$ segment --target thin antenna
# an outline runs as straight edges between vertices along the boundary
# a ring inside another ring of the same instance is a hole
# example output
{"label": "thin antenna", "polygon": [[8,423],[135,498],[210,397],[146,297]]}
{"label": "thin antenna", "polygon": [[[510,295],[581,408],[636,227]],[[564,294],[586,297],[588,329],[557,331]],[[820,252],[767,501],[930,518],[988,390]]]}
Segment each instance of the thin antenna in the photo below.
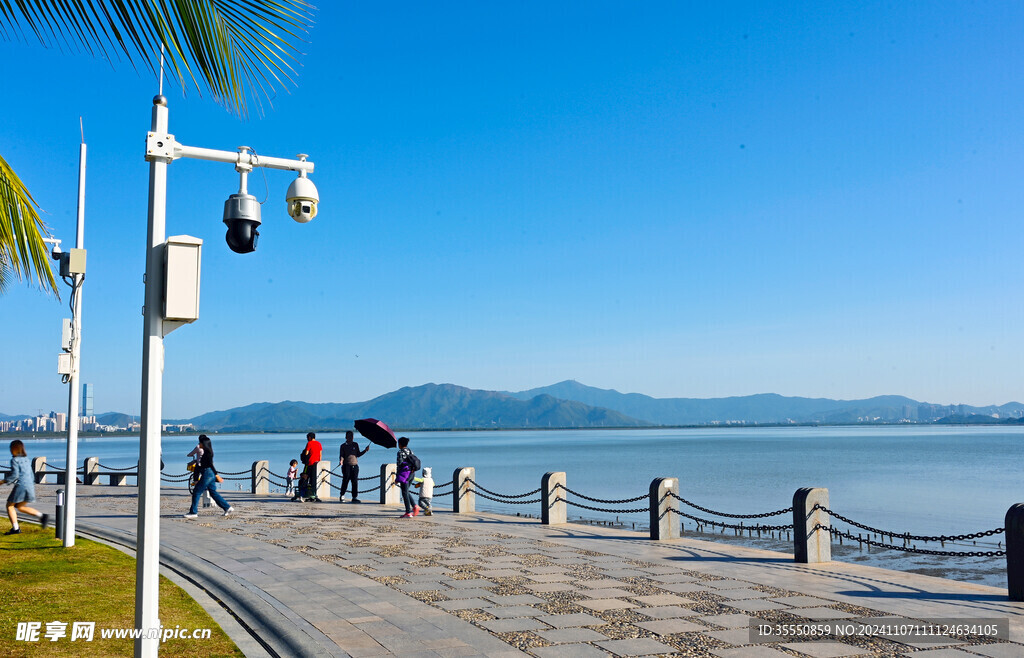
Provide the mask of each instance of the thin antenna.
{"label": "thin antenna", "polygon": [[84,145],[85,142],[84,137],[84,125],[82,116],[80,116],[80,123],[81,141]]}
{"label": "thin antenna", "polygon": [[163,43],[161,45],[160,67],[159,78],[159,89],[158,91],[159,95],[163,95],[162,92],[163,83],[164,63],[164,53],[165,47]]}

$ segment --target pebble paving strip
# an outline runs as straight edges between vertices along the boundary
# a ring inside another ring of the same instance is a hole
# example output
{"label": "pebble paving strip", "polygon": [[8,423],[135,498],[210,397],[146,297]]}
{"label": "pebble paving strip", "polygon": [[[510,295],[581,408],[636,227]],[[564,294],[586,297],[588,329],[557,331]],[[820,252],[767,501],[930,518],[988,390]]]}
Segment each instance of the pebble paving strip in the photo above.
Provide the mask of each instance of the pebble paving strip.
{"label": "pebble paving strip", "polygon": [[[570,549],[556,544],[499,533],[488,535],[461,527],[377,517],[333,518],[325,525],[322,515],[304,506],[286,521],[269,520],[245,509],[216,526],[224,530],[294,550],[331,563],[379,582],[478,626],[511,646],[526,652],[555,645],[540,634],[553,629],[544,622],[534,630],[495,631],[486,624],[501,619],[491,611],[503,607],[501,603],[468,608],[447,609],[443,603],[497,596],[533,596],[543,602],[530,604],[537,614],[512,619],[536,620],[549,615],[587,614],[603,623],[583,627],[604,637],[587,641],[573,641],[573,645],[586,644],[603,651],[598,642],[646,638],[672,648],[672,652],[642,655],[709,656],[713,650],[735,649],[736,645],[705,634],[730,629],[700,618],[741,613],[772,623],[812,622],[783,608],[746,613],[728,605],[735,600],[714,591],[689,591],[675,595],[687,600],[682,613],[666,609],[667,619],[681,619],[707,629],[659,635],[636,624],[657,621],[664,606],[648,605],[636,598],[676,594],[657,578],[671,572],[698,586],[725,580],[701,573],[634,560],[619,560],[593,551]],[[841,643],[873,656],[895,657],[912,655],[918,649],[880,637],[823,637],[816,639]],[[614,598],[629,607],[601,610],[581,605],[587,581],[615,580],[610,587],[628,593]],[[453,588],[418,590],[407,587],[430,574],[431,582],[480,580],[484,585],[462,593]],[[570,589],[549,591],[529,587],[539,582],[524,575],[485,575],[480,572],[508,569],[524,574],[554,573],[550,582],[572,584]],[[886,613],[842,602],[815,606],[861,617],[893,617]],[[758,598],[806,597],[799,593],[752,583],[737,583],[762,595]],[[971,646],[999,641],[977,636],[957,636],[956,650],[969,651]],[[759,644],[793,656],[808,656],[779,643]],[[616,570],[646,574],[611,578],[605,571]],[[508,558],[504,567],[481,562],[481,558]],[[349,553],[359,555],[359,562],[349,563]],[[370,555],[380,558],[367,565],[365,558]]]}

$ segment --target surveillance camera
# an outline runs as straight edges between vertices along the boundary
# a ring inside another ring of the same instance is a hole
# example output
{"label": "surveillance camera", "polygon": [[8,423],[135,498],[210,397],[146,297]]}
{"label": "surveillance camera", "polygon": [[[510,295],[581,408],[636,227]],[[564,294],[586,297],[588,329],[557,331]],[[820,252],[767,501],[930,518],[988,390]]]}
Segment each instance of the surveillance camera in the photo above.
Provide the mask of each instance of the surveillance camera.
{"label": "surveillance camera", "polygon": [[319,199],[318,191],[312,181],[307,178],[303,170],[296,179],[290,184],[286,194],[286,200],[288,213],[296,222],[303,223],[309,222],[317,215]]}
{"label": "surveillance camera", "polygon": [[59,243],[55,243],[51,251],[51,258],[56,261],[58,261],[61,259],[62,251],[60,247]]}
{"label": "surveillance camera", "polygon": [[257,229],[261,223],[261,214],[260,205],[254,196],[240,193],[231,195],[225,203],[223,221],[227,226],[226,241],[230,249],[237,253],[249,253],[255,251],[259,233]]}

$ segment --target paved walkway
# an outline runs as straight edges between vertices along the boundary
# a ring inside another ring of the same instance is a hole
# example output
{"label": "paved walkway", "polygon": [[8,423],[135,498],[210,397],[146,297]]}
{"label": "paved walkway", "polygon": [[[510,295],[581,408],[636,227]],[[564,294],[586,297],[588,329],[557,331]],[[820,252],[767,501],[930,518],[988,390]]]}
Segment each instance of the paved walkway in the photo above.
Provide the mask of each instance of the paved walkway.
{"label": "paved walkway", "polygon": [[[225,492],[238,512],[224,519],[217,508],[201,510],[200,519],[186,520],[187,496],[181,489],[164,489],[161,552],[163,564],[191,579],[237,618],[232,637],[245,632],[254,637],[236,637],[248,655],[311,656],[532,656],[675,655],[735,657],[809,656],[822,658],[861,655],[937,658],[973,656],[1024,657],[1024,604],[1007,602],[1006,590],[851,564],[796,565],[789,555],[687,539],[656,544],[633,532],[577,525],[545,527],[536,520],[481,513],[458,516],[442,510],[431,517],[399,519],[396,509],[375,504],[289,503],[279,497]],[[750,642],[750,620],[781,623],[881,618],[897,624],[926,619],[1009,619],[1011,643],[970,636],[894,640],[861,636],[756,644]],[[123,544],[134,545],[136,489],[100,486],[78,488],[80,530]],[[52,485],[42,485],[40,500],[52,500]]]}

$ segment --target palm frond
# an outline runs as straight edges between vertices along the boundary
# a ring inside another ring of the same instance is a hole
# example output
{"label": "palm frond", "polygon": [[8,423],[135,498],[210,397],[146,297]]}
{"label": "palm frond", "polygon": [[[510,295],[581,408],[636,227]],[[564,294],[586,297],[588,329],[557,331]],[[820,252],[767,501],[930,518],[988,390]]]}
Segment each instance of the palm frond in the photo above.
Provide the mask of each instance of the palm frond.
{"label": "palm frond", "polygon": [[49,254],[42,237],[49,237],[49,230],[39,215],[36,203],[20,179],[4,158],[0,155],[0,291],[7,288],[12,278],[35,280],[44,289],[59,295],[54,275],[50,267]]}
{"label": "palm frond", "polygon": [[23,37],[30,34],[44,46],[86,52],[114,62],[123,57],[136,68],[140,65],[155,73],[160,63],[160,44],[165,45],[168,68],[180,84],[208,90],[216,101],[245,118],[253,106],[262,115],[264,101],[272,98],[277,86],[285,88],[295,83],[298,48],[311,26],[314,7],[303,0],[95,0],[87,3],[80,0],[0,0],[0,38]]}

